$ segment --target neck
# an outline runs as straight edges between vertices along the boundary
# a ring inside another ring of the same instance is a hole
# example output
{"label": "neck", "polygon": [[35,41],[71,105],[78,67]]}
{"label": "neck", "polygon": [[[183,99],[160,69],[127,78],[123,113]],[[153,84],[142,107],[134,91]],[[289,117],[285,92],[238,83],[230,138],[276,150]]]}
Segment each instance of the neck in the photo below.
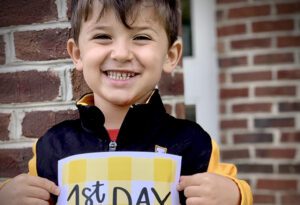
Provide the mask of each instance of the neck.
{"label": "neck", "polygon": [[105,122],[104,127],[105,125],[106,129],[120,129],[121,126],[127,113],[129,109],[129,107],[122,107],[112,106],[112,107],[104,109],[102,109],[102,111],[105,117]]}
{"label": "neck", "polygon": [[[94,104],[101,110],[104,115],[105,119],[105,121],[104,125],[106,129],[120,129],[121,126],[128,111],[130,107],[130,105],[126,106],[121,106],[112,104],[102,100],[103,99],[99,98],[95,95],[94,96]],[[144,96],[143,100],[140,101],[143,103],[148,103],[151,97],[154,92],[154,90],[151,91],[151,92]]]}
{"label": "neck", "polygon": [[96,94],[95,96],[94,94],[94,105],[98,107],[102,112],[103,113],[105,118],[105,122],[104,125],[106,129],[120,129],[122,123],[129,109],[129,106],[122,106],[114,105],[110,103],[107,103],[101,99],[97,98]]}

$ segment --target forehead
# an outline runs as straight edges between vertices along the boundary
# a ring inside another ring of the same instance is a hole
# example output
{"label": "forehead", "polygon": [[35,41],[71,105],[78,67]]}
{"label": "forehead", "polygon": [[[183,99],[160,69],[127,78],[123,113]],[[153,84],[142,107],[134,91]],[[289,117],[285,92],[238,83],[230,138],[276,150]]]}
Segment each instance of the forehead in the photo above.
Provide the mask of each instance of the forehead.
{"label": "forehead", "polygon": [[[151,1],[141,1],[141,3],[134,5],[125,11],[118,11],[117,8],[113,7],[111,4],[105,5],[99,1],[93,1],[92,5],[89,10],[87,16],[86,20],[88,21],[92,19],[94,21],[106,21],[110,22],[116,19],[116,20],[124,24],[127,24],[126,27],[130,27],[138,23],[154,24],[158,24],[164,27],[164,20],[159,11],[154,5]],[[112,19],[111,19],[112,15],[115,19]]]}

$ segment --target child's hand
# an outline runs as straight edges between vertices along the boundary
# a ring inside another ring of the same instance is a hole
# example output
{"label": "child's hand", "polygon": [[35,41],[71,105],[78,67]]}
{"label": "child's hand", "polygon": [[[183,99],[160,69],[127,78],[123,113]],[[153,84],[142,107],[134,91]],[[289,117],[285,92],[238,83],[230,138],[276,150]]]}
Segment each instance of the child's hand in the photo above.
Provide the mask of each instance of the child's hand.
{"label": "child's hand", "polygon": [[209,173],[200,173],[195,175],[187,176],[181,176],[180,181],[178,187],[178,191],[184,190],[184,194],[187,199],[186,202],[187,205],[217,205],[221,204],[224,205],[238,205],[240,202],[240,195],[239,190],[235,182],[228,178],[217,174]]}
{"label": "child's hand", "polygon": [[12,179],[3,186],[0,190],[0,204],[3,205],[21,205],[19,204],[26,205],[49,205],[50,193],[57,195],[59,194],[59,188],[51,181],[47,179],[35,176],[31,176],[27,174],[21,174]]}

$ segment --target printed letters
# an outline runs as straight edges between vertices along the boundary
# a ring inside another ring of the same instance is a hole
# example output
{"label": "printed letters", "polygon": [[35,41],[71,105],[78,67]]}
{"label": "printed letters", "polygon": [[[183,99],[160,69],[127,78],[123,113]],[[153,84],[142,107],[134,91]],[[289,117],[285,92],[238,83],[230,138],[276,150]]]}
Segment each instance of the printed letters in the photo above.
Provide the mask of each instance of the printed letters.
{"label": "printed letters", "polygon": [[[128,205],[151,205],[150,199],[150,195],[153,195],[156,201],[161,205],[165,205],[165,204],[171,193],[172,192],[164,193],[165,194],[158,193],[154,187],[149,188],[145,187],[142,188],[138,196],[137,201],[133,201],[133,197],[131,196],[129,191],[122,187],[114,187],[113,190],[112,195],[112,199],[108,199],[109,201],[111,200],[113,205],[117,205],[118,203],[118,196],[119,198],[122,194],[123,198],[125,196],[128,202]],[[105,201],[107,197],[107,193],[104,192],[101,188],[104,184],[97,180],[93,186],[92,184],[92,188],[87,187],[83,187],[81,191],[80,188],[78,184],[74,185],[74,186],[68,196],[67,202],[74,198],[75,200],[75,205],[79,205],[79,204],[83,197],[84,201],[84,205],[92,205],[101,204]]]}

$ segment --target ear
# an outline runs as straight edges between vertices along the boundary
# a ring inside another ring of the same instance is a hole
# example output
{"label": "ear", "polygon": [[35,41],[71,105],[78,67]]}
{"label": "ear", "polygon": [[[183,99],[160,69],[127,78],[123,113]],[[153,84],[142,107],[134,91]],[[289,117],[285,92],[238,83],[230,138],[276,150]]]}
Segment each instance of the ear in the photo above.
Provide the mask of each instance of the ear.
{"label": "ear", "polygon": [[68,53],[70,56],[77,70],[82,71],[83,69],[83,65],[81,59],[79,47],[77,45],[74,39],[72,38],[67,41],[67,49]]}
{"label": "ear", "polygon": [[182,43],[181,39],[177,39],[169,49],[167,54],[167,58],[165,63],[163,67],[163,70],[167,73],[171,73],[176,67],[181,57],[182,53],[183,46]]}

